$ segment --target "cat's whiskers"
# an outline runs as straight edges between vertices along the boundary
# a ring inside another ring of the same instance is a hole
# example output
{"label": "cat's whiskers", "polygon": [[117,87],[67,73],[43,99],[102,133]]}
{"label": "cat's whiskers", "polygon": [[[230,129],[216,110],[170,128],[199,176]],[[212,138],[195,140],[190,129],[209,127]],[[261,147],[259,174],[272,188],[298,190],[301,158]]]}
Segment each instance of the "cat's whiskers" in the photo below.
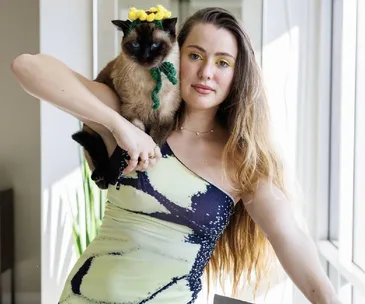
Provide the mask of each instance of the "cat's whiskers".
{"label": "cat's whiskers", "polygon": [[168,73],[170,72],[166,69],[165,65],[162,64],[165,62],[161,62],[161,64],[157,67],[159,68],[161,72]]}
{"label": "cat's whiskers", "polygon": [[167,71],[165,68],[164,64],[163,66],[163,61],[159,66],[158,68],[163,72],[166,73]]}

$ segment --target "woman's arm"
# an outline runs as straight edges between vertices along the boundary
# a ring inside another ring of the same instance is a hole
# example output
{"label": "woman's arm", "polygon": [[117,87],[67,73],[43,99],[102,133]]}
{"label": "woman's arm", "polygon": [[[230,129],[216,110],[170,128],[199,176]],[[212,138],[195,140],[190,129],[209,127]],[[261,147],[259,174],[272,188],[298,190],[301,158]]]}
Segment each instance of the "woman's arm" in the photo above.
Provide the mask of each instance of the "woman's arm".
{"label": "woman's arm", "polygon": [[280,262],[287,273],[291,278],[295,284],[312,303],[321,304],[331,304],[340,303],[332,286],[324,271],[320,262],[316,247],[312,239],[299,227],[289,202],[279,188],[274,186],[263,180],[257,189],[252,201],[246,204],[245,207],[252,218],[260,227],[267,236]]}
{"label": "woman's arm", "polygon": [[[152,138],[144,132],[133,125],[118,113],[118,108],[119,100],[112,90],[105,85],[88,80],[70,69],[64,64],[58,60],[50,56],[42,54],[35,55],[23,54],[13,60],[11,67],[18,81],[25,91],[31,95],[46,101],[78,118],[102,136],[110,155],[117,145],[128,152],[130,158],[127,168],[122,172],[126,174],[136,169],[146,169],[154,165],[161,157],[160,149],[156,145]],[[149,155],[156,157],[149,161]],[[144,160],[139,165],[139,159]]]}
{"label": "woman's arm", "polygon": [[114,92],[104,84],[91,81],[79,74],[73,71],[60,61],[50,56],[42,54],[33,55],[23,54],[13,60],[11,67],[16,78],[25,91],[31,95],[51,103],[57,107],[81,120],[96,132],[102,136],[109,151],[114,149],[116,145],[114,138],[111,132],[117,123],[124,122],[118,113],[119,109],[119,102],[118,98]]}

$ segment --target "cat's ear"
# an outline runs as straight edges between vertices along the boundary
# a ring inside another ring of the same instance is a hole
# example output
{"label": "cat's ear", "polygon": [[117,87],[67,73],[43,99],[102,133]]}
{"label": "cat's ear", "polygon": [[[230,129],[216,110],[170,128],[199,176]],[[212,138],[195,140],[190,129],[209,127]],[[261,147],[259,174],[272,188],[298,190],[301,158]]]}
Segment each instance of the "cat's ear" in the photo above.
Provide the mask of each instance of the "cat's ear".
{"label": "cat's ear", "polygon": [[127,34],[129,31],[130,26],[132,22],[129,20],[112,20],[111,22],[119,29],[117,30],[123,31],[124,35],[128,35]]}
{"label": "cat's ear", "polygon": [[162,22],[163,28],[164,30],[172,35],[176,35],[176,28],[177,18],[169,18],[167,19],[163,19]]}

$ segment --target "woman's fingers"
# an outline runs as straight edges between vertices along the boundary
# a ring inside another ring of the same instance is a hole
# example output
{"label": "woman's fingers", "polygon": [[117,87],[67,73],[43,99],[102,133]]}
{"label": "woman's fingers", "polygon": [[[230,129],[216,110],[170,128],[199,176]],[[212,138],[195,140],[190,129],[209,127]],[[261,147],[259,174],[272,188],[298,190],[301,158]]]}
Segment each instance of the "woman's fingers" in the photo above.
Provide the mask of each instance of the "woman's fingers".
{"label": "woman's fingers", "polygon": [[151,160],[150,158],[148,165],[148,169],[150,169],[156,164],[157,160],[156,158],[152,158]]}
{"label": "woman's fingers", "polygon": [[132,152],[128,152],[130,158],[127,163],[128,163],[128,166],[123,170],[123,174],[127,174],[131,172],[135,169],[138,164],[139,153],[135,151],[130,151]]}
{"label": "woman's fingers", "polygon": [[160,148],[158,145],[156,145],[153,152],[154,155],[156,160],[159,161],[162,156]]}
{"label": "woman's fingers", "polygon": [[140,155],[139,161],[138,164],[135,169],[137,171],[146,171],[148,169],[148,165],[149,161],[148,152],[142,152]]}
{"label": "woman's fingers", "polygon": [[139,162],[135,169],[135,170],[140,171],[146,171],[154,166],[158,160],[162,157],[160,149],[156,144],[154,144],[155,148],[148,153],[144,153],[146,152],[140,154]]}
{"label": "woman's fingers", "polygon": [[[159,146],[155,144],[151,137],[147,138],[142,137],[139,143],[140,145],[137,144],[137,148],[133,149],[128,152],[130,159],[127,166],[123,171],[123,174],[127,174],[133,171],[145,171],[153,167],[156,163],[162,156]],[[147,136],[149,135],[143,134]]]}

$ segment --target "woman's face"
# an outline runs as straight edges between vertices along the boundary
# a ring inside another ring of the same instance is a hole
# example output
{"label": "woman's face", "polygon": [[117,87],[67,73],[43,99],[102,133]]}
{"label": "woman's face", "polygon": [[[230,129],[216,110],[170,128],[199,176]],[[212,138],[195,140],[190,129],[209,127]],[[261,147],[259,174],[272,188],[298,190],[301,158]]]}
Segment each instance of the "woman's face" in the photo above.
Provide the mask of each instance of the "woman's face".
{"label": "woman's face", "polygon": [[188,107],[198,109],[204,109],[217,108],[226,98],[230,91],[238,49],[236,40],[232,33],[223,28],[219,29],[215,26],[211,24],[196,24],[191,30],[189,34],[181,48],[180,61],[180,77],[181,95]]}

